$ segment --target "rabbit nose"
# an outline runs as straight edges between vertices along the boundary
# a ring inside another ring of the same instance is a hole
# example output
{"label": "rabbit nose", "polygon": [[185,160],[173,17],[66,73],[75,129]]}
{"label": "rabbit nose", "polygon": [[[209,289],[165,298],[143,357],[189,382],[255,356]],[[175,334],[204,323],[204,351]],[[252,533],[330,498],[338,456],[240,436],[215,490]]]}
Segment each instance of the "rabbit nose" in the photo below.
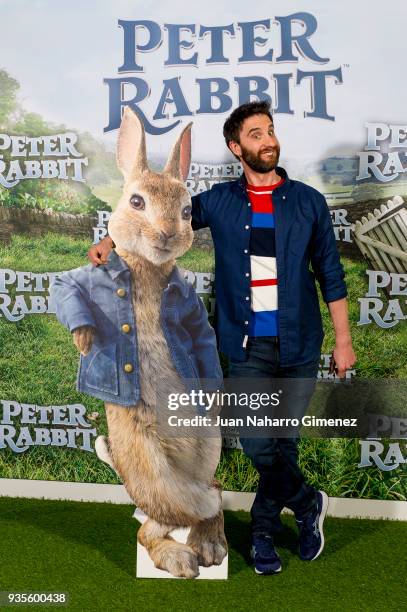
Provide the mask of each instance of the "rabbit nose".
{"label": "rabbit nose", "polygon": [[170,233],[165,232],[161,230],[160,233],[161,236],[164,241],[167,241],[171,238],[175,236],[176,234],[175,232],[170,234]]}

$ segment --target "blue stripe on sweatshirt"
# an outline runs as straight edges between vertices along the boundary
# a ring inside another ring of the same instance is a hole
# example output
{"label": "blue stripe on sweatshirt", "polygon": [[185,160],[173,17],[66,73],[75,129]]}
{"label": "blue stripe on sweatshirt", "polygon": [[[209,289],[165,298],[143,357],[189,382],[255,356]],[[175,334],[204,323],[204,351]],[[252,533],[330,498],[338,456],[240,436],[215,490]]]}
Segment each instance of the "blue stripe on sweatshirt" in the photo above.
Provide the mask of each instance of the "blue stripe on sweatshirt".
{"label": "blue stripe on sweatshirt", "polygon": [[253,212],[252,217],[252,227],[273,228],[275,227],[274,220],[274,215],[271,213],[257,213]]}
{"label": "blue stripe on sweatshirt", "polygon": [[278,310],[273,311],[269,311],[251,312],[248,336],[279,336],[278,323]]}

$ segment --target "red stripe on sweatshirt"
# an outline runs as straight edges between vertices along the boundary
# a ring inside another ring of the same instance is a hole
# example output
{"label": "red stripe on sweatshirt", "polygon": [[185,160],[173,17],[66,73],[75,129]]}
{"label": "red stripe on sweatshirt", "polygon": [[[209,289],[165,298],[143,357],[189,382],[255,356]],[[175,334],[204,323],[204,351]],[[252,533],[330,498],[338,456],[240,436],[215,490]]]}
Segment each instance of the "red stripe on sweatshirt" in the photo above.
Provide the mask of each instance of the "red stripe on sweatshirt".
{"label": "red stripe on sweatshirt", "polygon": [[278,283],[277,279],[261,279],[259,280],[252,280],[250,284],[251,287],[262,286],[268,286],[277,285]]}

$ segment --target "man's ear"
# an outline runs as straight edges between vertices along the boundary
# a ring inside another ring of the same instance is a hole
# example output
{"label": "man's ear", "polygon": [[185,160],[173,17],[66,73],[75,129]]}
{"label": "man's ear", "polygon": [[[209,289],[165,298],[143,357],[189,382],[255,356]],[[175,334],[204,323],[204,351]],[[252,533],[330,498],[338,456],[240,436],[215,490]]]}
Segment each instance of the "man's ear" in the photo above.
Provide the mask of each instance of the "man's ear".
{"label": "man's ear", "polygon": [[240,158],[242,154],[242,152],[240,144],[235,141],[231,140],[230,142],[229,140],[228,146],[231,151],[235,156]]}

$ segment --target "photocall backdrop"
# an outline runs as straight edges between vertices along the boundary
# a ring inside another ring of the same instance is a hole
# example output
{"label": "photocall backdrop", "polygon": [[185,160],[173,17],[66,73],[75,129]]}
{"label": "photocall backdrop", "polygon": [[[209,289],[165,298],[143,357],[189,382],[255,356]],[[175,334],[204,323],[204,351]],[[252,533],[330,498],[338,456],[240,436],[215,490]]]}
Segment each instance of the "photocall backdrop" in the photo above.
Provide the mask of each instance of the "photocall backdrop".
{"label": "photocall backdrop", "polygon": [[[186,123],[193,120],[192,162],[187,184],[191,194],[202,192],[218,182],[237,179],[242,170],[223,142],[222,125],[233,108],[252,99],[270,100],[281,149],[280,163],[292,177],[321,190],[327,200],[348,283],[352,332],[358,362],[346,378],[406,379],[407,258],[407,150],[406,81],[401,79],[400,62],[406,42],[404,28],[405,4],[399,0],[386,7],[386,20],[382,15],[382,3],[371,1],[330,3],[302,2],[249,3],[237,0],[230,12],[230,3],[211,0],[193,8],[183,2],[136,5],[129,1],[71,1],[68,5],[47,1],[2,2],[0,99],[0,478],[23,478],[102,483],[117,482],[115,474],[94,455],[95,436],[107,432],[103,403],[75,391],[78,355],[68,332],[57,322],[49,295],[50,281],[61,272],[87,263],[87,249],[106,234],[108,218],[120,193],[122,181],[115,162],[115,145],[123,107],[127,104],[144,117],[150,166],[160,169],[175,138]],[[310,482],[334,495],[406,501],[406,440],[399,436],[405,424],[381,419],[375,439],[302,439],[301,463]],[[212,314],[214,309],[213,280],[214,259],[210,232],[196,231],[193,248],[179,262]],[[226,489],[249,491],[256,489],[256,473],[233,439],[227,439],[217,474]],[[322,305],[326,336],[321,357],[319,377],[328,378],[329,357],[334,341],[326,308]]]}

